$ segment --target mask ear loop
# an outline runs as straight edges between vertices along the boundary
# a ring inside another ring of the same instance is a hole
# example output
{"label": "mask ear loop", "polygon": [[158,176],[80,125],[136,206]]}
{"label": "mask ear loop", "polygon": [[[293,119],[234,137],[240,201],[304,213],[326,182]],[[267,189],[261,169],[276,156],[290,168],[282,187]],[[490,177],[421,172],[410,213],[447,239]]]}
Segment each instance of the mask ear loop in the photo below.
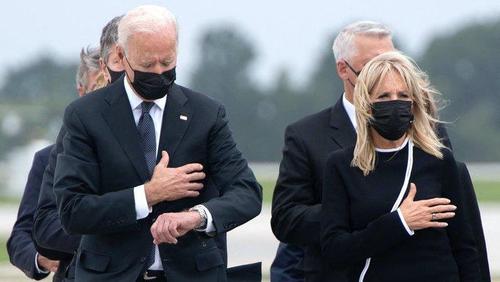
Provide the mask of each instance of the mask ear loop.
{"label": "mask ear loop", "polygon": [[413,113],[413,106],[414,102],[412,99],[411,104],[411,119],[409,123],[410,123],[411,126],[414,122],[415,117]]}

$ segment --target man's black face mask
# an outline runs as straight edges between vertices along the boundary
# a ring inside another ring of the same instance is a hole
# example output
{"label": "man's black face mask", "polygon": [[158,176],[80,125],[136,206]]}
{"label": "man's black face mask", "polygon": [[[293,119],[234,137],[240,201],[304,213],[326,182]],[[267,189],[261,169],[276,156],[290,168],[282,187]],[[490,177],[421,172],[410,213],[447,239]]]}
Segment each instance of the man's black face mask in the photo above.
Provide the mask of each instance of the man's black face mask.
{"label": "man's black face mask", "polygon": [[110,83],[112,83],[119,79],[123,74],[126,71],[115,71],[111,70],[108,66],[105,67],[107,68],[109,75],[110,73]]}
{"label": "man's black face mask", "polygon": [[384,138],[392,141],[400,139],[408,130],[413,121],[414,117],[412,113],[412,101],[396,100],[388,101],[376,102],[372,104],[372,119],[369,124]]}
{"label": "man's black face mask", "polygon": [[154,100],[162,98],[167,94],[170,88],[174,82],[176,78],[176,72],[175,67],[160,74],[147,72],[138,71],[133,69],[128,61],[126,57],[125,58],[129,66],[134,72],[134,80],[132,83],[133,88],[135,89],[140,96],[146,100]]}

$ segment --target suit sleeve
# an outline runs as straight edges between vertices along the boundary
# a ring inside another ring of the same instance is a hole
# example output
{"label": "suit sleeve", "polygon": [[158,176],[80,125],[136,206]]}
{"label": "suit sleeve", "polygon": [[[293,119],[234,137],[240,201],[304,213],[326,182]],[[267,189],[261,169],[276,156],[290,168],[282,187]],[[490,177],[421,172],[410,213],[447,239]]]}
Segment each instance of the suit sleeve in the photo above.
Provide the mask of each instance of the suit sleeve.
{"label": "suit sleeve", "polygon": [[65,133],[64,127],[62,128],[57,138],[56,144],[50,153],[48,165],[44,172],[38,204],[33,227],[33,235],[37,245],[44,249],[38,249],[41,254],[52,259],[70,259],[79,246],[80,236],[67,234],[63,228],[58,214],[55,196],[53,189],[54,176],[54,172],[56,164],[57,154],[62,151],[62,139]]}
{"label": "suit sleeve", "polygon": [[246,161],[242,156],[241,152],[237,149],[229,128],[224,108],[220,106],[215,124],[211,131],[208,141],[208,163],[209,167],[208,171],[211,179],[218,188],[220,192],[220,197],[213,198],[207,202],[203,204],[211,213],[217,233],[224,233],[248,221],[256,216],[260,213],[262,206],[262,189],[256,180]]}
{"label": "suit sleeve", "polygon": [[344,266],[362,261],[377,254],[388,250],[411,236],[406,230],[397,212],[396,211],[385,214],[371,222],[363,229],[357,230],[353,230],[350,225],[350,201],[344,179],[340,171],[339,167],[349,167],[349,161],[344,158],[345,164],[336,163],[341,158],[339,154],[332,154],[327,162],[323,191],[321,219],[321,245],[322,253],[329,263],[336,266]]}
{"label": "suit sleeve", "polygon": [[465,193],[464,198],[464,207],[463,209],[466,214],[466,220],[471,223],[472,230],[475,237],[475,240],[477,245],[479,261],[479,265],[481,273],[481,281],[491,281],[486,245],[480,212],[473,184],[467,168],[465,164],[457,161],[457,164],[461,187]]}
{"label": "suit sleeve", "polygon": [[41,159],[40,155],[36,153],[34,159],[32,166],[30,170],[28,178],[20,205],[17,219],[15,223],[10,237],[7,242],[7,249],[11,263],[24,272],[26,276],[32,279],[39,280],[44,278],[49,274],[40,273],[36,270],[35,263],[35,257],[37,252],[32,237],[32,230],[33,218],[38,198],[39,189],[44,169],[46,165]]}
{"label": "suit sleeve", "polygon": [[450,151],[444,149],[443,173],[442,177],[443,181],[443,195],[451,200],[452,203],[457,206],[455,217],[448,221],[449,225],[447,231],[450,241],[452,251],[458,267],[460,276],[460,281],[464,282],[469,281],[479,281],[480,277],[478,258],[477,246],[471,226],[470,218],[468,218],[466,210],[467,206],[465,198],[465,192],[459,181],[459,176],[457,166],[453,156]]}
{"label": "suit sleeve", "polygon": [[274,234],[280,241],[298,245],[319,244],[319,232],[311,232],[311,230],[319,230],[320,226],[320,216],[321,206],[314,194],[314,182],[311,164],[307,151],[299,136],[293,128],[289,126],[286,130],[285,135],[285,143],[283,151],[283,156],[280,166],[279,176],[274,191],[272,205],[272,213],[271,226]]}
{"label": "suit sleeve", "polygon": [[87,132],[84,124],[80,118],[77,110],[71,105],[65,110],[64,125],[67,131],[63,139],[63,151],[57,158],[54,180],[54,190],[58,210],[64,230],[70,234],[105,234],[139,229],[136,217],[133,187],[117,191],[102,193],[100,181],[100,165],[94,147],[92,136]]}

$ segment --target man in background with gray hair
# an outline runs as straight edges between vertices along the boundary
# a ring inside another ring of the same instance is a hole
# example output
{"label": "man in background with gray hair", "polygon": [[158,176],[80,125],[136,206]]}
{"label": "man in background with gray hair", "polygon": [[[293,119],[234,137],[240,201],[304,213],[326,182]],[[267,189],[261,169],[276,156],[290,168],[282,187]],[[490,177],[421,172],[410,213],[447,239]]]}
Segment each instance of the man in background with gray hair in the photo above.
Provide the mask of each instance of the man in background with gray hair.
{"label": "man in background with gray hair", "polygon": [[99,48],[86,47],[88,48],[82,48],[80,55],[80,63],[76,75],[76,86],[78,94],[80,97],[87,93],[103,87],[107,84],[101,71],[99,60],[100,60],[100,53]]}
{"label": "man in background with gray hair", "polygon": [[[54,281],[72,281],[74,278],[74,263],[70,264],[80,242],[80,236],[76,235],[69,235],[63,230],[57,209],[55,196],[53,191],[54,173],[56,162],[57,154],[62,151],[62,142],[65,132],[64,128],[61,128],[55,144],[49,148],[43,150],[39,155],[44,156],[40,160],[42,169],[40,179],[41,181],[40,194],[37,198],[38,204],[34,218],[33,227],[33,236],[38,246],[39,251],[46,256],[60,261],[59,269],[54,277]],[[111,66],[110,61],[113,56],[116,56],[117,28],[120,17],[114,17],[103,29],[101,35],[100,55],[105,57],[99,58],[99,50],[95,49],[92,51],[83,52],[83,57],[80,61],[81,65],[90,62],[91,66],[86,65],[78,67],[77,76],[77,85],[81,82],[85,81],[95,85],[96,83],[89,80],[85,70],[89,70],[94,71],[101,66],[101,74],[98,76],[100,80],[98,84],[103,85],[108,81],[103,74],[106,70],[106,67],[116,70],[123,70],[122,64]],[[95,87],[88,85],[83,85],[85,89],[90,90]],[[87,78],[83,79],[84,74]]]}
{"label": "man in background with gray hair", "polygon": [[[35,244],[34,221],[36,217],[36,212],[44,171],[48,163],[49,155],[54,145],[50,145],[36,152],[32,164],[19,208],[17,219],[7,243],[7,249],[11,263],[20,269],[30,278],[37,280],[43,279],[48,276],[50,272],[55,272],[53,281],[65,281],[65,276],[66,268],[69,263],[72,253],[68,254],[69,259],[56,254],[53,250],[44,248]],[[99,48],[82,48],[80,55],[80,63],[78,66],[76,74],[76,89],[79,97],[99,87],[102,87],[105,82],[99,68]]]}
{"label": "man in background with gray hair", "polygon": [[138,7],[130,11],[119,21],[117,52],[126,74],[109,86],[70,104],[65,111],[63,149],[57,158],[54,189],[62,225],[68,233],[82,235],[76,258],[76,281],[208,281],[226,281],[226,232],[244,223],[260,213],[262,198],[261,188],[232,138],[223,106],[209,97],[175,84],[176,74],[178,37],[176,19],[166,8],[149,5]]}
{"label": "man in background with gray hair", "polygon": [[292,281],[342,281],[342,272],[333,270],[322,261],[320,245],[320,218],[323,178],[326,159],[329,153],[338,149],[354,145],[356,137],[356,122],[353,101],[353,92],[357,76],[365,64],[374,57],[382,53],[394,50],[391,31],[381,23],[362,21],[348,25],[337,35],[332,48],[335,56],[338,77],[343,81],[344,92],[338,101],[333,106],[304,118],[288,126],[285,133],[285,144],[278,178],[273,197],[271,226],[276,237],[281,241],[275,261],[271,269],[271,282]]}

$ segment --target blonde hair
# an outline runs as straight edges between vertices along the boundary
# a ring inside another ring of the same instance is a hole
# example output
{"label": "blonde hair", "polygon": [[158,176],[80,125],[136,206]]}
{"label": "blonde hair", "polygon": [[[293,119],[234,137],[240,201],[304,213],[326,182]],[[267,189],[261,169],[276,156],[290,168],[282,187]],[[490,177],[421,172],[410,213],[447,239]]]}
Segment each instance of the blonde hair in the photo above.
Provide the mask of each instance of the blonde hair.
{"label": "blonde hair", "polygon": [[400,52],[393,51],[379,55],[366,64],[358,77],[354,92],[354,105],[356,109],[357,129],[357,139],[354,151],[354,155],[351,165],[360,168],[365,176],[369,174],[375,167],[376,161],[376,154],[372,136],[370,132],[371,108],[371,104],[370,96],[375,93],[371,93],[387,75],[392,72],[399,74],[408,88],[410,98],[412,101],[412,111],[414,116],[414,120],[406,135],[418,147],[428,153],[441,159],[443,156],[441,149],[445,147],[439,140],[435,130],[436,124],[441,121],[438,121],[435,103],[435,96],[440,93],[430,85],[427,75],[421,71],[413,60]]}

